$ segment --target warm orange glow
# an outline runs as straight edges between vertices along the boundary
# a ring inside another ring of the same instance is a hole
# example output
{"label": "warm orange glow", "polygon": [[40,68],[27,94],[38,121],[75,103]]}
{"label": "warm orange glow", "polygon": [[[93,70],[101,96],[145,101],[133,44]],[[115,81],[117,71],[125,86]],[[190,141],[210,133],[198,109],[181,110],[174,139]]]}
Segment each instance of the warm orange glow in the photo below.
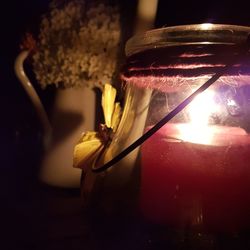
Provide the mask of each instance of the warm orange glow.
{"label": "warm orange glow", "polygon": [[198,127],[203,127],[207,126],[209,121],[209,117],[214,113],[218,112],[219,111],[219,107],[216,103],[214,98],[215,94],[212,90],[208,90],[200,94],[192,101],[188,107],[188,111],[190,118],[190,122],[193,126]]}
{"label": "warm orange glow", "polygon": [[214,113],[219,111],[219,107],[214,100],[215,92],[208,90],[201,94],[196,97],[192,102],[187,109],[190,117],[190,122],[187,124],[181,124],[178,128],[180,132],[180,139],[194,143],[211,144],[213,140],[215,132],[213,127],[208,126],[209,121],[209,117]]}
{"label": "warm orange glow", "polygon": [[203,127],[197,127],[190,123],[188,124],[180,124],[178,125],[178,129],[180,134],[179,139],[180,139],[184,141],[200,144],[202,144],[211,145],[213,141],[215,133],[214,128],[214,127],[205,126]]}
{"label": "warm orange glow", "polygon": [[204,23],[200,25],[201,27],[201,29],[205,30],[212,29],[214,25],[211,23]]}

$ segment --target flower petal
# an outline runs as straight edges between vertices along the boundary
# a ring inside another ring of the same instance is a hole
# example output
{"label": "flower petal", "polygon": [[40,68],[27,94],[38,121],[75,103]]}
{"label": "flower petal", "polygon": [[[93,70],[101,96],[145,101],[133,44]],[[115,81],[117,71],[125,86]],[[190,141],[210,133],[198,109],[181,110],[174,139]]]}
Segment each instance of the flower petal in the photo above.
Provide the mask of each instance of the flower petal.
{"label": "flower petal", "polygon": [[106,126],[110,128],[112,123],[112,117],[115,105],[116,91],[116,89],[112,87],[113,86],[109,84],[105,84],[102,96],[102,107],[103,109],[105,122]]}
{"label": "flower petal", "polygon": [[98,135],[96,132],[88,132],[83,135],[83,136],[79,142],[75,147],[74,149],[73,162],[73,167],[79,168],[83,169],[92,164],[93,160],[95,160],[99,153],[103,147],[103,144]]}
{"label": "flower petal", "polygon": [[115,131],[116,131],[120,121],[121,117],[121,108],[120,103],[116,102],[114,108],[113,115],[112,113],[111,127],[115,133]]}

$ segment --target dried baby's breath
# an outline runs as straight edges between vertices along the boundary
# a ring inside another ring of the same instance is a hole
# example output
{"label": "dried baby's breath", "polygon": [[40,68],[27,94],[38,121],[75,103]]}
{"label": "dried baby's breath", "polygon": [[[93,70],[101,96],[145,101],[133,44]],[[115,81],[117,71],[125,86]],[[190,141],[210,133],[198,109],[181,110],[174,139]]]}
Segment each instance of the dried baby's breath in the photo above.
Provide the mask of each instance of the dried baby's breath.
{"label": "dried baby's breath", "polygon": [[48,13],[43,17],[41,21],[39,39],[36,51],[33,56],[33,68],[38,81],[44,89],[48,85],[53,84],[67,88],[69,87],[86,86],[91,87],[103,85],[107,82],[112,82],[112,78],[116,69],[116,65],[120,38],[120,18],[118,9],[113,7],[102,4],[98,4],[87,7],[87,9],[84,1],[66,1],[60,4],[58,0],[52,2]]}

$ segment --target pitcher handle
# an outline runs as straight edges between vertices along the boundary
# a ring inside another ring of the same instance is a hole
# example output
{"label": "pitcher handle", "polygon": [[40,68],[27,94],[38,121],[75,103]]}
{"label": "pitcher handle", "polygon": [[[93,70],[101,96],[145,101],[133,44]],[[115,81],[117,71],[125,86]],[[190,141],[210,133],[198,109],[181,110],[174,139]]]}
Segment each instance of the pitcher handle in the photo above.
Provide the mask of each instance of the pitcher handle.
{"label": "pitcher handle", "polygon": [[44,142],[45,146],[47,146],[49,142],[48,143],[51,133],[51,125],[44,107],[37,93],[29,79],[26,74],[24,70],[24,62],[26,58],[27,58],[29,54],[29,50],[25,50],[21,52],[20,52],[18,56],[16,58],[14,67],[16,76],[18,78],[29,97],[35,109],[42,126],[44,133]]}

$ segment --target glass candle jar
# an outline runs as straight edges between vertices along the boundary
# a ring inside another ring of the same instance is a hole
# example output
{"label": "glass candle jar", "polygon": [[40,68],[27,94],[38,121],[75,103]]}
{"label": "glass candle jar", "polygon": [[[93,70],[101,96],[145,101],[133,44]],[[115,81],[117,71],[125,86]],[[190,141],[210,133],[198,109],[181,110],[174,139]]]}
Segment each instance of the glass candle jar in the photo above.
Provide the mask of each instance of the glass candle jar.
{"label": "glass candle jar", "polygon": [[[127,60],[121,77],[126,87],[124,110],[118,129],[112,136],[112,141],[96,162],[95,169],[98,173],[88,172],[82,182],[82,191],[85,204],[90,210],[93,218],[98,218],[95,229],[102,234],[95,233],[98,239],[103,238],[102,243],[108,239],[110,246],[115,246],[114,237],[121,237],[119,247],[128,246],[123,242],[131,243],[135,250],[158,246],[186,249],[190,244],[194,248],[201,244],[202,249],[216,249],[218,241],[223,234],[227,239],[242,239],[239,235],[248,231],[250,226],[250,84],[249,38],[250,27],[212,24],[200,24],[171,27],[153,30],[131,38],[126,45]],[[140,136],[153,130],[155,131],[138,147],[131,148],[131,152],[123,154],[136,140],[140,145]],[[163,118],[174,110],[177,110],[170,120],[155,128]],[[185,100],[206,83],[210,85],[207,89],[203,89],[185,104]]]}

